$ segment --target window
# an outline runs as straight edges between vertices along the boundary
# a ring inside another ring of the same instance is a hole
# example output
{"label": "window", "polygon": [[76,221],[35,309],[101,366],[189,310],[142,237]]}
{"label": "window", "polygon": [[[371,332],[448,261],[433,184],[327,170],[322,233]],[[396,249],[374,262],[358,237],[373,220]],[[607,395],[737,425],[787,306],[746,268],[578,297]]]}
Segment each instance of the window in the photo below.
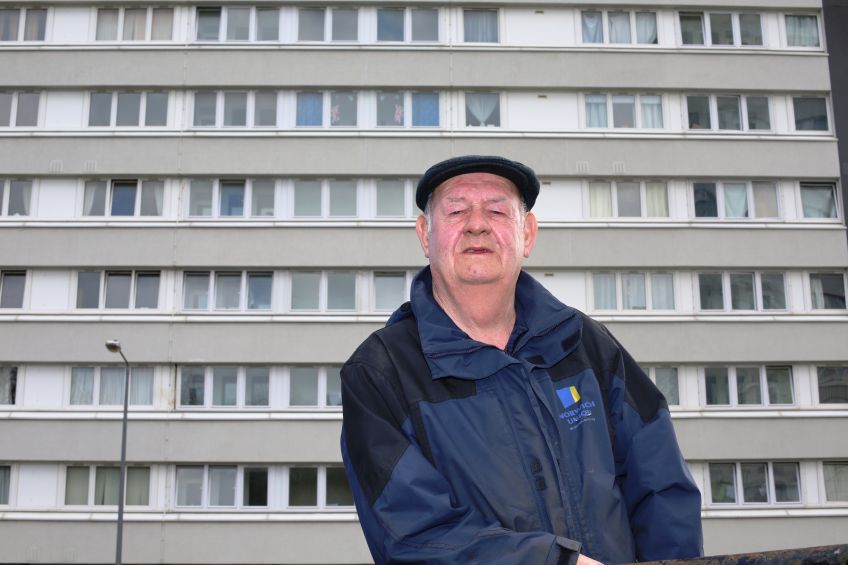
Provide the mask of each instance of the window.
{"label": "window", "polygon": [[288,507],[316,507],[320,508],[347,507],[354,506],[353,497],[343,467],[339,466],[294,466],[288,468]]}
{"label": "window", "polygon": [[709,406],[735,406],[744,407],[751,406],[790,405],[794,404],[794,389],[791,366],[752,366],[750,367],[708,367],[704,369],[705,404]]}
{"label": "window", "polygon": [[0,308],[23,308],[24,295],[26,283],[26,271],[2,271],[0,274]]}
{"label": "window", "polygon": [[0,8],[0,42],[23,41],[44,41],[45,37],[47,14],[47,9],[31,8]]}
{"label": "window", "polygon": [[463,42],[496,43],[499,41],[498,30],[498,12],[494,10],[487,10],[465,9],[463,12],[463,27],[464,31]]}
{"label": "window", "polygon": [[586,128],[634,128],[657,129],[663,127],[662,95],[644,95],[622,94],[613,95],[599,94],[587,94],[585,100]]}
{"label": "window", "polygon": [[143,41],[147,40],[160,41],[167,41],[172,39],[174,17],[172,8],[157,7],[153,8],[98,8],[95,36],[95,41]]}
{"label": "window", "polygon": [[813,309],[846,309],[846,294],[844,276],[842,273],[810,273],[810,279],[811,301]]}
{"label": "window", "polygon": [[356,180],[348,179],[333,179],[329,180],[294,180],[294,199],[293,218],[353,218],[357,216],[358,184]]}
{"label": "window", "polygon": [[324,41],[324,16],[325,10],[322,8],[299,8],[298,13],[298,41]]}
{"label": "window", "polygon": [[500,127],[500,97],[498,93],[465,93],[465,106],[466,126],[481,127]]}
{"label": "window", "polygon": [[438,10],[429,8],[413,8],[409,9],[391,7],[389,8],[377,8],[377,42],[401,42],[405,41],[422,42],[433,42],[438,41]]}
{"label": "window", "polygon": [[92,92],[89,96],[89,105],[88,126],[93,127],[161,127],[167,125],[168,109],[168,100],[169,96],[167,92]]}
{"label": "window", "polygon": [[236,311],[271,310],[272,301],[273,273],[261,271],[206,271],[194,272],[188,271],[184,273],[183,286],[183,310],[232,310]]}
{"label": "window", "polygon": [[656,181],[594,181],[588,183],[588,216],[593,217],[605,218],[614,217],[668,217],[668,196],[666,183]]}
{"label": "window", "polygon": [[832,366],[830,367],[817,367],[819,404],[844,404],[848,403],[848,366]]}
{"label": "window", "polygon": [[0,127],[36,127],[38,124],[40,93],[34,92],[4,92],[0,91]]}
{"label": "window", "polygon": [[795,129],[798,131],[829,131],[828,121],[827,105],[825,97],[793,97],[793,104]]}
{"label": "window", "polygon": [[786,14],[785,19],[787,45],[791,47],[820,47],[818,20],[817,15],[792,15]]}
{"label": "window", "polygon": [[154,309],[158,308],[160,273],[156,271],[78,271],[77,278],[76,308],[81,309],[105,308],[110,309]]}
{"label": "window", "polygon": [[[119,467],[97,465],[73,466],[68,465],[65,469],[66,474],[64,503],[68,506],[114,506],[118,505],[119,487]],[[126,470],[125,505],[130,506],[148,506],[150,490],[150,467],[144,466],[128,466]]]}
{"label": "window", "polygon": [[279,41],[279,9],[272,7],[254,7],[228,6],[226,7],[198,7],[196,13],[196,41]]}
{"label": "window", "polygon": [[291,310],[296,311],[354,311],[356,307],[356,273],[348,271],[326,271],[322,272],[294,271],[291,274]]}
{"label": "window", "polygon": [[387,311],[393,311],[407,300],[407,293],[408,285],[406,273],[402,272],[374,272],[374,304],[376,310]]}
{"label": "window", "polygon": [[378,127],[439,127],[439,97],[438,93],[421,92],[407,93],[401,91],[377,92],[377,106],[376,110]]}
{"label": "window", "polygon": [[408,182],[401,180],[393,180],[385,179],[376,181],[376,218],[403,218],[407,216],[408,203],[411,201],[407,187]]}
{"label": "window", "polygon": [[164,197],[164,180],[133,180],[93,180],[85,181],[83,196],[82,212],[83,216],[111,216],[116,217],[161,216]]}
{"label": "window", "polygon": [[32,197],[33,193],[32,186],[32,181],[19,179],[7,180],[0,179],[0,215],[7,216],[30,216]]}
{"label": "window", "polygon": [[583,43],[600,44],[658,44],[656,12],[607,11],[593,10],[583,10],[581,14],[582,39]]}
{"label": "window", "polygon": [[711,13],[695,12],[681,12],[679,18],[681,33],[681,40],[683,45],[700,45],[724,47],[733,46],[741,47],[763,46],[763,37],[761,15],[753,13],[729,13],[715,12]]}
{"label": "window", "polygon": [[818,183],[803,182],[799,184],[804,218],[837,218],[837,207],[836,188],[833,183]]}
{"label": "window", "polygon": [[221,127],[225,128],[246,127],[276,127],[278,118],[278,93],[274,91],[246,91],[204,92],[200,91],[194,93],[194,104],[193,123],[194,127]]}
{"label": "window", "polygon": [[17,380],[18,368],[11,366],[4,366],[0,365],[0,405],[15,405],[16,401]]}
{"label": "window", "polygon": [[[848,501],[848,462],[823,462],[823,470],[826,500],[829,502],[841,502]],[[0,482],[2,482],[2,475],[0,475]],[[0,490],[0,496],[2,496],[2,490]]]}
{"label": "window", "polygon": [[667,401],[668,405],[680,405],[678,370],[676,367],[655,367],[648,370],[651,378],[654,382]]}
{"label": "window", "polygon": [[341,392],[340,367],[292,367],[289,372],[289,395],[288,406],[293,407],[317,407],[324,408],[341,406]]}
{"label": "window", "polygon": [[358,10],[355,8],[334,8],[331,10],[332,18],[331,22],[332,38],[333,41],[356,41],[358,37]]}
{"label": "window", "polygon": [[[89,406],[93,405],[108,406],[122,406],[124,397],[125,367],[72,367],[71,374],[69,404],[73,406]],[[135,406],[153,406],[154,376],[153,367],[132,367],[130,374],[129,404]]]}
{"label": "window", "polygon": [[357,95],[355,92],[339,91],[334,91],[330,93],[330,125],[339,127],[346,126],[357,126]]}
{"label": "window", "polygon": [[745,219],[757,217],[768,218],[779,218],[778,194],[776,184],[770,181],[726,181],[724,182],[694,182],[692,186],[694,204],[695,218]]}
{"label": "window", "polygon": [[686,95],[687,105],[688,128],[699,130],[721,130],[744,131],[771,130],[769,100],[766,96],[714,95]]}
{"label": "window", "polygon": [[11,476],[11,466],[7,465],[2,465],[0,468],[0,506],[9,504],[9,500]]}
{"label": "window", "polygon": [[269,468],[265,466],[205,465],[177,465],[175,470],[176,478],[176,507],[232,508],[269,507]]}
{"label": "window", "polygon": [[800,502],[800,485],[799,466],[797,462],[744,462],[742,463],[709,463],[711,502],[715,504],[775,504]]}
{"label": "window", "polygon": [[595,310],[674,310],[674,296],[673,273],[593,273],[593,282],[594,306]]}
{"label": "window", "polygon": [[701,310],[747,310],[752,311],[775,310],[783,310],[787,309],[786,300],[784,274],[780,272],[733,272],[729,273],[698,273],[698,285]]}
{"label": "window", "polygon": [[189,186],[188,211],[187,216],[192,217],[212,217],[229,218],[236,217],[241,218],[247,215],[251,217],[271,217],[275,216],[276,185],[275,181],[263,179],[243,180],[225,180],[198,179],[191,181]]}

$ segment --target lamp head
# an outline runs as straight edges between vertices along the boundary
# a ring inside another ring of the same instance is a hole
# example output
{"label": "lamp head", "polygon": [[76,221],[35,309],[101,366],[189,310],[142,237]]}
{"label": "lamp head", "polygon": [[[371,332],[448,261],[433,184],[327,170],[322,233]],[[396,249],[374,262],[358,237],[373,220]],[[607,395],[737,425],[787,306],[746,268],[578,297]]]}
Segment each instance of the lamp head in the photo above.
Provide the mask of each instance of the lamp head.
{"label": "lamp head", "polygon": [[106,341],[105,346],[107,350],[113,353],[121,353],[121,345],[119,340],[113,339]]}

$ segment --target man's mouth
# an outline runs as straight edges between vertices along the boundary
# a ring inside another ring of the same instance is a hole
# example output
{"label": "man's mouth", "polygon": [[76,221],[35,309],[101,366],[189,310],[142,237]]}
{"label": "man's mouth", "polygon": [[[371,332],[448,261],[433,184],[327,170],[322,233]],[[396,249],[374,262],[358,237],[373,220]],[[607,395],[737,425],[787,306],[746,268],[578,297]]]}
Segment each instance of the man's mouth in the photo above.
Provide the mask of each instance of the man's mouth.
{"label": "man's mouth", "polygon": [[469,247],[464,250],[464,253],[469,254],[484,254],[491,253],[491,250],[485,247]]}

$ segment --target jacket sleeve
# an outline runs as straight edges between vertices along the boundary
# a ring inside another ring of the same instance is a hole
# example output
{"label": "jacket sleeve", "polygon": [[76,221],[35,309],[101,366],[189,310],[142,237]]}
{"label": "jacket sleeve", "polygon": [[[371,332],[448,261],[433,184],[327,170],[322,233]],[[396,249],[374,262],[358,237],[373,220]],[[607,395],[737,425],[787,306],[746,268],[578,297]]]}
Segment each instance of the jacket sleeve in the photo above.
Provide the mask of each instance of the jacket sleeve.
{"label": "jacket sleeve", "polygon": [[516,532],[486,521],[472,508],[458,502],[447,479],[426,458],[415,436],[406,404],[395,384],[371,366],[349,362],[342,370],[342,387],[344,422],[341,439],[342,454],[360,520],[368,545],[376,564],[424,562],[431,564],[478,563],[495,564],[535,563],[555,565],[576,563],[580,543],[545,532]]}
{"label": "jacket sleeve", "polygon": [[701,497],[681,453],[678,445],[665,399],[655,385],[623,348],[617,344],[620,352],[616,374],[609,392],[612,406],[611,417],[615,433],[615,452],[617,477],[626,501],[632,530],[636,545],[636,558],[641,561],[697,557],[703,555],[703,547],[700,511]]}

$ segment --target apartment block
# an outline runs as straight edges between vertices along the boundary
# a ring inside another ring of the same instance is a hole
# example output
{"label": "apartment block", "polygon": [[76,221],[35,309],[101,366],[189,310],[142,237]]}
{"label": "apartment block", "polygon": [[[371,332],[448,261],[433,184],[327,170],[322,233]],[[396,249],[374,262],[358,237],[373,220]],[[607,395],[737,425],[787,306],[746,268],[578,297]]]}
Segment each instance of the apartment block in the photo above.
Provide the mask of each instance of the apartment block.
{"label": "apartment block", "polygon": [[500,154],[531,165],[543,183],[536,207],[541,236],[525,269],[560,299],[606,324],[666,395],[684,456],[702,493],[705,551],[710,555],[844,543],[848,524],[848,240],[844,186],[848,109],[845,39],[848,7],[834,0],[706,0],[440,1],[168,3],[1,0],[0,16],[0,563],[107,563],[113,561],[124,365],[103,343],[118,338],[131,365],[124,562],[180,564],[370,564],[342,465],[340,367],[360,342],[407,299],[410,281],[426,262],[415,236],[414,183],[429,164],[457,154]]}

